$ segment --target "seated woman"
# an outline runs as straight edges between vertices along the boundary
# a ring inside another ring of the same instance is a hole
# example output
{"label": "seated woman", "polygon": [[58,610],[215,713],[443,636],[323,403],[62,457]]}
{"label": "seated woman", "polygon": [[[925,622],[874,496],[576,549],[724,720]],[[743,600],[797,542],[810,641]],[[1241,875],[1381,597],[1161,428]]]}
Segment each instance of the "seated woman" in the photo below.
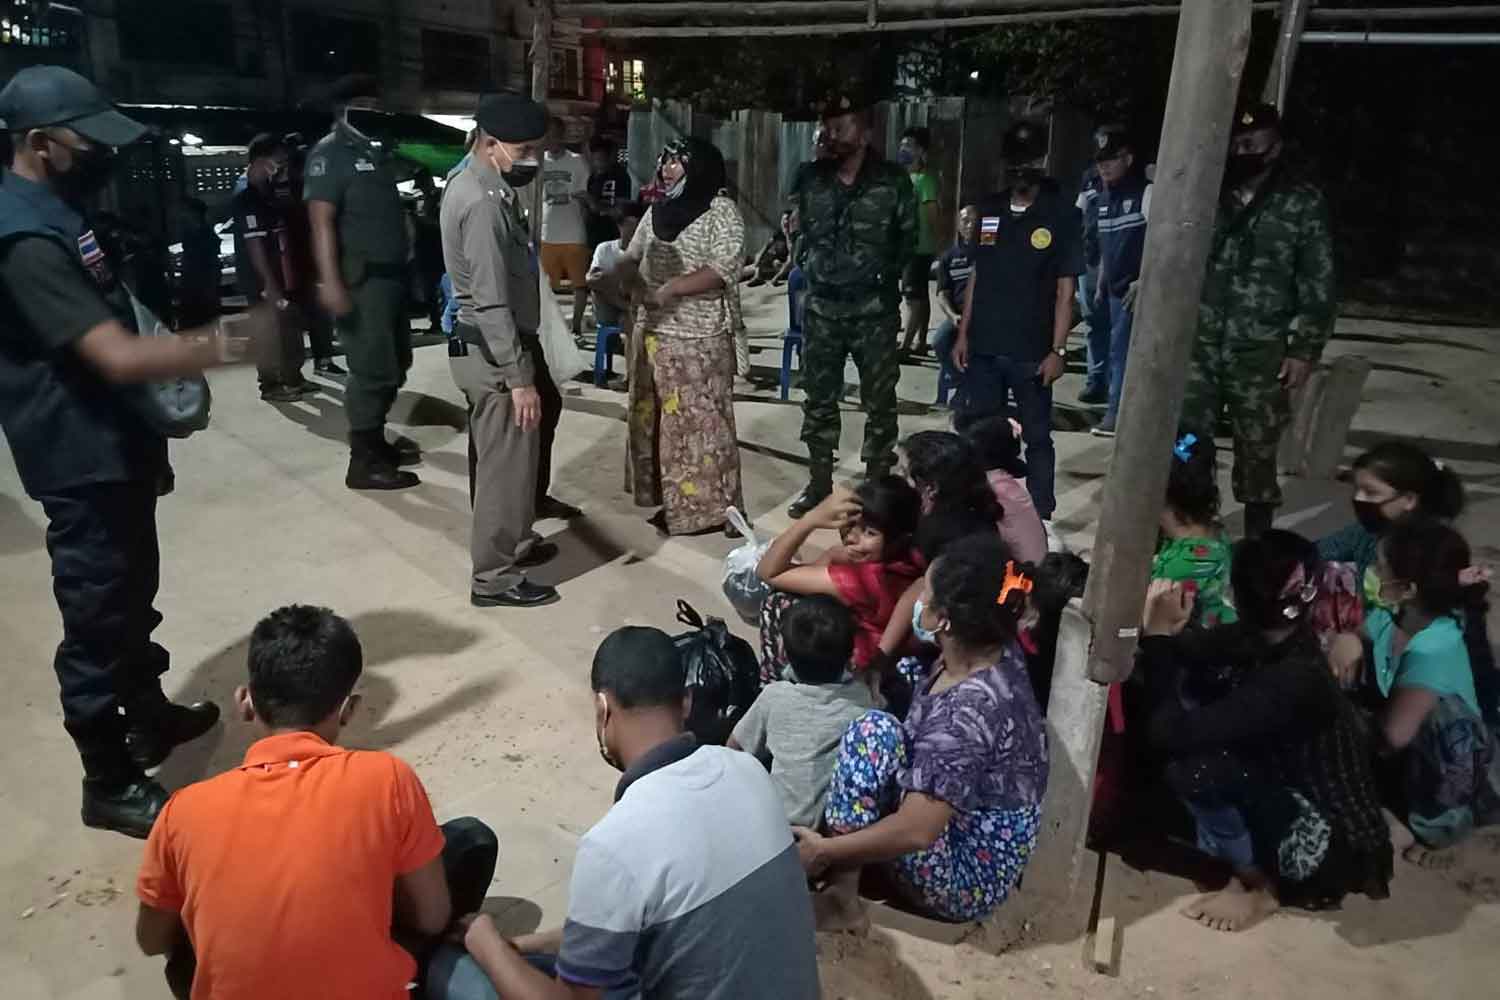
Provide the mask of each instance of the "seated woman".
{"label": "seated woman", "polygon": [[981,920],[1008,898],[1035,847],[1048,772],[1045,730],[1016,640],[1017,621],[1025,596],[1019,589],[1005,590],[1010,553],[994,534],[977,536],[952,546],[929,568],[912,624],[918,635],[943,651],[936,670],[919,686],[904,725],[885,712],[871,711],[854,722],[842,741],[824,816],[828,837],[806,828],[795,828],[804,867],[812,877],[826,876],[830,885],[816,896],[814,907],[822,929],[858,929],[868,924],[856,894],[861,866],[879,866],[892,877],[902,901],[944,920]]}
{"label": "seated woman", "polygon": [[1216,478],[1213,440],[1187,432],[1176,443],[1169,475],[1164,506],[1159,516],[1159,526],[1163,539],[1152,561],[1151,578],[1184,583],[1195,595],[1193,624],[1209,627],[1237,622],[1238,616],[1227,596],[1230,579],[1230,547],[1219,520],[1220,493]]}
{"label": "seated woman", "polygon": [[1332,906],[1350,891],[1385,899],[1392,868],[1392,851],[1381,812],[1364,728],[1328,671],[1309,621],[1318,569],[1314,545],[1293,533],[1273,530],[1234,547],[1231,579],[1239,624],[1185,633],[1195,603],[1191,590],[1164,579],[1150,584],[1139,662],[1152,708],[1147,736],[1168,758],[1166,780],[1197,820],[1199,848],[1231,865],[1234,875],[1226,889],[1190,904],[1183,914],[1219,931],[1241,930],[1281,905]]}
{"label": "seated woman", "polygon": [[1019,560],[1039,565],[1048,552],[1048,540],[1044,526],[1025,483],[1028,470],[1022,456],[1018,425],[1002,412],[986,413],[965,408],[954,415],[954,428],[970,446],[980,467],[984,470],[993,495],[1002,512],[999,532]]}
{"label": "seated woman", "polygon": [[[920,579],[922,562],[913,549],[919,506],[919,495],[903,480],[891,475],[866,482],[857,491],[837,490],[775,540],[763,556],[757,570],[759,576],[777,590],[763,602],[761,619],[762,683],[782,680],[788,661],[783,647],[781,618],[794,595],[825,594],[838,600],[854,613],[857,625],[853,666],[858,673],[869,667],[894,609],[911,582]],[[796,556],[813,532],[820,529],[839,530],[842,542],[809,564],[795,565]]]}
{"label": "seated woman", "polygon": [[[1406,519],[1385,531],[1377,549],[1365,628],[1366,646],[1338,659],[1360,658],[1368,665],[1358,683],[1359,696],[1376,710],[1383,798],[1394,848],[1415,865],[1435,865],[1447,860],[1429,851],[1457,843],[1477,825],[1500,820],[1492,736],[1481,717],[1461,624],[1475,601],[1482,606],[1485,587],[1465,588],[1458,576],[1471,560],[1467,543],[1455,530],[1429,518]],[[1340,644],[1362,645],[1345,635]]]}
{"label": "seated woman", "polygon": [[925,517],[939,513],[972,512],[981,514],[998,524],[1004,516],[977,455],[969,444],[957,434],[941,431],[922,431],[909,436],[898,445],[897,474],[905,477],[921,497],[921,514]]}

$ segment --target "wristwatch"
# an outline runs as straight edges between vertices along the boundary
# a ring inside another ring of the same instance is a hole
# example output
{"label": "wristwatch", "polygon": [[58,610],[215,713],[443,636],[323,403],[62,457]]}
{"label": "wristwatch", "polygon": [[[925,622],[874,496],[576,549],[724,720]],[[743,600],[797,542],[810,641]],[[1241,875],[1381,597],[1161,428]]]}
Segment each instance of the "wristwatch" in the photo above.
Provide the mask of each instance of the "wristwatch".
{"label": "wristwatch", "polygon": [[275,302],[275,306],[278,311],[286,311],[290,306],[290,300],[284,297]]}
{"label": "wristwatch", "polygon": [[1067,353],[1066,346],[1058,347],[1055,346],[1051,349],[1051,353],[1055,354],[1066,361]]}

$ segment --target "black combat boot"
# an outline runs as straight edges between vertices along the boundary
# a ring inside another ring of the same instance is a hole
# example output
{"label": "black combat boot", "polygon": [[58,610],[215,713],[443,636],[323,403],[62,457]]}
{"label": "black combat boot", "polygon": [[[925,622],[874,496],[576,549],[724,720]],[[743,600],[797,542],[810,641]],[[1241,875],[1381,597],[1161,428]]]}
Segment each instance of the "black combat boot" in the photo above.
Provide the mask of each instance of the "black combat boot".
{"label": "black combat boot", "polygon": [[1272,528],[1275,513],[1276,505],[1262,502],[1254,502],[1245,504],[1244,513],[1244,538],[1256,538]]}
{"label": "black combat boot", "polygon": [[417,486],[421,480],[414,474],[400,469],[388,460],[384,449],[395,447],[386,443],[382,430],[350,432],[350,459],[345,485],[352,490],[398,490]]}
{"label": "black combat boot", "polygon": [[810,468],[810,480],[808,485],[788,507],[788,515],[794,519],[799,519],[810,511],[832,493],[832,462],[815,461]]}
{"label": "black combat boot", "polygon": [[144,772],[160,766],[177,746],[196,740],[209,732],[217,724],[221,712],[213,702],[203,701],[188,705],[174,704],[162,698],[160,702],[144,710],[127,705],[128,728],[126,740],[132,762]]}
{"label": "black combat boot", "polygon": [[84,777],[81,816],[84,825],[92,828],[109,830],[139,839],[147,838],[158,814],[166,803],[168,796],[164,788],[156,782],[142,775],[132,780],[114,780]]}
{"label": "black combat boot", "polygon": [[397,434],[394,441],[387,440],[382,429],[377,440],[372,434],[371,441],[386,464],[398,467],[419,464],[422,460],[420,446],[414,441],[402,435]]}

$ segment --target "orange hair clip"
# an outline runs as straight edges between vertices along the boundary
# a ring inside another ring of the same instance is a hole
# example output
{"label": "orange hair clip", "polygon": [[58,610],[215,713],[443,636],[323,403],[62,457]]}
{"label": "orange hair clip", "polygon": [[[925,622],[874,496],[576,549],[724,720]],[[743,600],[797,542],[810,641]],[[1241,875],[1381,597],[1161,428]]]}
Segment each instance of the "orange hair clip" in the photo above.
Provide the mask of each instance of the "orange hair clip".
{"label": "orange hair clip", "polygon": [[1033,581],[1023,573],[1018,571],[1014,561],[1007,561],[1005,569],[1005,577],[1001,592],[997,600],[997,604],[1004,605],[1013,591],[1018,591],[1025,594],[1030,594],[1033,588]]}

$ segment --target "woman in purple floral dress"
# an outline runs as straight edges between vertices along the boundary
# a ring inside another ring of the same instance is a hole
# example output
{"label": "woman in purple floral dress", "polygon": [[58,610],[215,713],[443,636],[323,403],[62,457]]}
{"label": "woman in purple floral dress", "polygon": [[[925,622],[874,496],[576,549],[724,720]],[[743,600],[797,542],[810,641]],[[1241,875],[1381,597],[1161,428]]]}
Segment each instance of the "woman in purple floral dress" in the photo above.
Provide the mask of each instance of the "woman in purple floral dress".
{"label": "woman in purple floral dress", "polygon": [[1005,587],[1010,554],[998,537],[981,535],[952,546],[930,568],[912,618],[917,637],[938,644],[942,654],[931,675],[918,689],[904,724],[885,712],[871,711],[854,722],[844,736],[824,815],[825,835],[802,828],[795,830],[805,870],[814,877],[827,874],[828,886],[814,898],[821,929],[858,929],[868,923],[856,898],[860,867],[879,864],[893,874],[908,903],[939,918],[956,921],[981,920],[1003,902],[1019,878],[1035,846],[1048,771],[1045,729],[1016,639],[1017,620],[1026,600],[1023,592]]}

